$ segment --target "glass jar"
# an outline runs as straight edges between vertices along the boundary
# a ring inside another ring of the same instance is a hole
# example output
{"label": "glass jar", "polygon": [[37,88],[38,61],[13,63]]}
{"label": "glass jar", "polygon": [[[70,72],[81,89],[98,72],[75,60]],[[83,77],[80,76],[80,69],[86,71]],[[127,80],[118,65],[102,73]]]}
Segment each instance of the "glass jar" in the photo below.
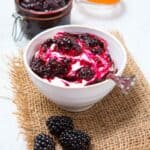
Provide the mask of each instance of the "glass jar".
{"label": "glass jar", "polygon": [[[56,26],[61,25],[70,24],[70,17],[72,6],[72,1],[74,0],[69,0],[67,4],[63,7],[56,10],[49,11],[45,12],[32,10],[24,8],[20,5],[20,1],[22,0],[15,0],[16,12],[16,14],[12,16],[16,17],[15,18],[15,22],[14,24],[15,26],[19,24],[17,22],[19,21],[20,26],[21,30],[20,32],[24,33],[22,35],[25,35],[27,39],[31,39],[32,38],[37,34],[46,29]],[[14,36],[16,40],[18,39],[17,35],[21,35],[21,33],[16,33],[18,31],[15,31],[15,34]],[[13,31],[14,30],[18,27],[14,27]]]}

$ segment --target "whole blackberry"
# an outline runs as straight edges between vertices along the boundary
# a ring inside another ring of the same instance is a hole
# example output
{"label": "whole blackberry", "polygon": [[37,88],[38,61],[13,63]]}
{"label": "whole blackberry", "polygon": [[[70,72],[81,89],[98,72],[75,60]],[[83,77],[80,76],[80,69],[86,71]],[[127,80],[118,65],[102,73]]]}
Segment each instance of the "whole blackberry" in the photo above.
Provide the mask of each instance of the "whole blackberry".
{"label": "whole blackberry", "polygon": [[52,138],[49,136],[42,133],[40,134],[39,134],[35,137],[34,144],[34,150],[55,150],[55,144]]}
{"label": "whole blackberry", "polygon": [[50,117],[47,121],[46,124],[51,134],[55,135],[55,136],[59,137],[59,136],[63,131],[68,130],[72,130],[74,127],[73,122],[71,118],[66,116],[54,116]]}
{"label": "whole blackberry", "polygon": [[65,130],[60,136],[59,141],[61,145],[63,148],[63,150],[89,150],[90,146],[91,138],[84,132],[77,130]]}

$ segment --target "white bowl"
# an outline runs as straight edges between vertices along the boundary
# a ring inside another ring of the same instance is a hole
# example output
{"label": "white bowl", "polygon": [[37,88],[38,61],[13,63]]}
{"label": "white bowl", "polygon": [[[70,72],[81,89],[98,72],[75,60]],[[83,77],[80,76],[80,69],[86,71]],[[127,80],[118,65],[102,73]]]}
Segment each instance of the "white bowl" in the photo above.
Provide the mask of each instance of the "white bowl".
{"label": "white bowl", "polygon": [[94,34],[103,38],[108,42],[110,55],[114,61],[115,65],[118,69],[117,75],[121,75],[123,72],[125,68],[127,60],[127,57],[126,52],[124,48],[121,44],[114,36],[107,32],[100,29],[96,29],[79,25],[67,25],[65,26],[61,26],[49,29],[41,33],[31,40],[29,44],[27,46],[25,50],[24,57],[24,61],[25,67],[29,75],[29,76],[35,85],[45,96],[58,105],[64,109],[69,111],[76,112],[85,110],[89,108],[99,101],[105,96],[114,88],[115,84],[112,80],[108,79],[99,83],[83,87],[61,87],[56,85],[52,85],[51,83],[45,81],[34,73],[31,69],[30,67],[30,63],[34,55],[41,43],[42,43],[47,39],[52,37],[58,32],[70,32],[74,33],[76,32],[85,33],[85,32]]}

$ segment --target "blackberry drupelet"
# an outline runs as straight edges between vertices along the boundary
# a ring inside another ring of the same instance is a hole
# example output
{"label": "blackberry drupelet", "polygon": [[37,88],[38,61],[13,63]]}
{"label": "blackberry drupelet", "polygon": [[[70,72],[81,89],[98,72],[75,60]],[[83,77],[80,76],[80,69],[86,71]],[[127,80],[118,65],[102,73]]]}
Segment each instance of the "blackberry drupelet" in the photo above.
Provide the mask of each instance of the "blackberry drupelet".
{"label": "blackberry drupelet", "polygon": [[42,133],[40,134],[39,134],[35,137],[34,144],[34,150],[55,150],[55,144],[52,138],[49,136]]}
{"label": "blackberry drupelet", "polygon": [[77,130],[65,130],[60,136],[59,141],[61,145],[63,148],[63,150],[89,150],[91,141],[91,138],[84,132]]}
{"label": "blackberry drupelet", "polygon": [[54,116],[50,117],[47,121],[46,124],[51,134],[55,135],[55,136],[59,137],[59,136],[63,131],[68,130],[73,130],[74,126],[73,124],[73,120],[69,117],[65,116]]}

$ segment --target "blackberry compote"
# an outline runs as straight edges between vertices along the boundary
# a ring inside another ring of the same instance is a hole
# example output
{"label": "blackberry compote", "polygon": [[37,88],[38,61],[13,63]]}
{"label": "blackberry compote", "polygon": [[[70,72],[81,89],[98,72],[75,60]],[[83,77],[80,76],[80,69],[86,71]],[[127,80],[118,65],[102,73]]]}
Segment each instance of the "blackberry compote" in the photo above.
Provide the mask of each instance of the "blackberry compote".
{"label": "blackberry compote", "polygon": [[106,75],[110,72],[112,67],[114,64],[109,54],[108,45],[106,41],[100,37],[97,36],[92,34],[86,33],[73,33],[59,32],[52,38],[47,40],[43,43],[42,43],[40,47],[35,54],[32,60],[31,65],[31,69],[39,76],[48,82],[49,82],[54,85],[62,86],[81,87],[93,84],[100,82],[105,79]]}

